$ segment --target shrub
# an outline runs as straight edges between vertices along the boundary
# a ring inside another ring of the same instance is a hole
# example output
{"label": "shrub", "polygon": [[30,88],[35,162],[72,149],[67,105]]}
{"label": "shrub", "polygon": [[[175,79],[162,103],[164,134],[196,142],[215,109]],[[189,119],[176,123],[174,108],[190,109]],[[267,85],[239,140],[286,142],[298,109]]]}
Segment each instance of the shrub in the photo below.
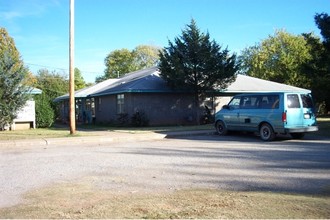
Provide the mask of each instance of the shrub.
{"label": "shrub", "polygon": [[125,126],[129,125],[129,115],[126,113],[120,113],[122,114],[118,114],[117,119],[117,125],[121,126]]}
{"label": "shrub", "polygon": [[51,106],[50,102],[47,100],[43,94],[40,95],[35,98],[36,106],[36,124],[38,128],[46,128],[51,126],[54,122],[54,111]]}
{"label": "shrub", "polygon": [[141,111],[136,111],[138,112],[135,112],[131,118],[131,121],[132,125],[137,127],[148,126],[149,124],[149,120],[146,115],[145,112]]}

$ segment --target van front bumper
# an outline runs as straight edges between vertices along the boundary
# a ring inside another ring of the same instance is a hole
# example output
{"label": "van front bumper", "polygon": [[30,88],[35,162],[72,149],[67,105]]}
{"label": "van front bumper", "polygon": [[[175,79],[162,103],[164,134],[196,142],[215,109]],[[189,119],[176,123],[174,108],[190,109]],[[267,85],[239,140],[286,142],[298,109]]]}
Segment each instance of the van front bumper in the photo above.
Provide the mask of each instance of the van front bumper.
{"label": "van front bumper", "polygon": [[318,131],[318,126],[309,126],[309,127],[293,128],[287,128],[285,129],[286,133],[298,133],[313,132]]}

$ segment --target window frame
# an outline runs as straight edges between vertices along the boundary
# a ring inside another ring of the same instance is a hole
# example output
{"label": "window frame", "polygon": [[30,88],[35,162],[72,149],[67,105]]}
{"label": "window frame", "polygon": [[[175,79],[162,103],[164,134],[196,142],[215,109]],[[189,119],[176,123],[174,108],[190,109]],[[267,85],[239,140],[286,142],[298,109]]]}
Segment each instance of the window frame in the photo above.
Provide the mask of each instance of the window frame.
{"label": "window frame", "polygon": [[117,94],[116,98],[117,104],[117,114],[124,114],[125,112],[125,95],[123,94]]}

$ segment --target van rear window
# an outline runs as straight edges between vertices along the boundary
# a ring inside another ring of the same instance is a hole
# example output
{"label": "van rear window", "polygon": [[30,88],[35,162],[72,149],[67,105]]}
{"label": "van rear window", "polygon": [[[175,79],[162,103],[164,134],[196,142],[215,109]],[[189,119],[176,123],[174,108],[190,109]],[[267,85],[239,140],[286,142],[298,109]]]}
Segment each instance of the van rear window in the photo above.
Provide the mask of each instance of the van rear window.
{"label": "van rear window", "polygon": [[296,94],[288,94],[287,97],[287,107],[290,108],[300,108],[300,104],[298,95]]}
{"label": "van rear window", "polygon": [[301,94],[302,103],[304,108],[312,108],[314,107],[313,103],[312,98],[309,94]]}

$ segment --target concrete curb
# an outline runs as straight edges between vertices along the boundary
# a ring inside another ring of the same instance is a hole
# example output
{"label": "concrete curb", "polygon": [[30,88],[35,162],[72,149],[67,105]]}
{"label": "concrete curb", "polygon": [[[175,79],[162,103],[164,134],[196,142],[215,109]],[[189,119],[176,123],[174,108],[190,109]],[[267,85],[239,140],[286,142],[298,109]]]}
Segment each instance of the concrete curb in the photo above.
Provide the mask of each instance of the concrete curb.
{"label": "concrete curb", "polygon": [[183,137],[199,135],[211,135],[215,134],[215,130],[199,130],[195,131],[190,131],[174,132],[168,132],[165,137],[166,138],[172,138]]}
{"label": "concrete curb", "polygon": [[80,146],[84,144],[104,145],[112,143],[121,142],[148,141],[146,140],[160,140],[166,138],[172,138],[188,136],[214,134],[214,130],[201,130],[197,131],[189,131],[167,132],[144,132],[140,133],[118,132],[110,132],[106,136],[105,134],[92,136],[88,136],[56,138],[28,139],[0,141],[0,147],[13,147],[46,146],[70,146],[75,145]]}

